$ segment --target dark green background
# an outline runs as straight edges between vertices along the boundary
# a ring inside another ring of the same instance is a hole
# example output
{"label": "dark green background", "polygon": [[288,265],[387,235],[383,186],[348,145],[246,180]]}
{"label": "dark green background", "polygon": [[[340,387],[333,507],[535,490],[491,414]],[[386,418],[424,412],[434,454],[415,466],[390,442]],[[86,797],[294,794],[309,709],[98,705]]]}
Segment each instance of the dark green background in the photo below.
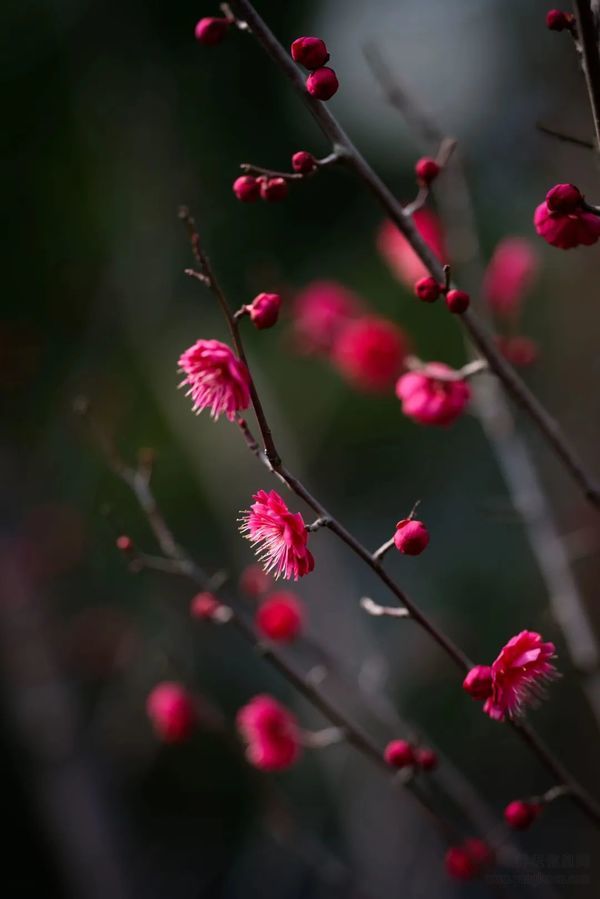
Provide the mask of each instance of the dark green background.
{"label": "dark green background", "polygon": [[[329,151],[300,101],[251,39],[235,33],[220,48],[199,48],[192,38],[196,18],[214,10],[189,3],[42,1],[3,4],[2,52],[6,86],[3,301],[0,335],[2,525],[2,645],[6,778],[11,784],[9,857],[24,847],[32,864],[6,866],[3,896],[248,897],[455,895],[441,872],[441,847],[415,803],[392,792],[348,747],[334,747],[279,778],[258,778],[246,767],[236,742],[202,729],[189,746],[165,749],[157,746],[144,715],[145,694],[159,678],[182,677],[232,720],[236,709],[256,692],[271,691],[291,704],[308,727],[322,724],[259,659],[227,631],[190,628],[185,615],[191,589],[181,580],[145,573],[133,577],[114,549],[114,533],[125,529],[143,549],[155,549],[129,493],[108,473],[94,442],[70,413],[74,396],[88,394],[103,425],[130,459],[142,445],[158,450],[155,489],[175,532],[207,569],[238,573],[252,556],[236,530],[236,517],[256,488],[274,486],[227,422],[194,417],[177,385],[176,359],[198,337],[226,337],[213,297],[182,274],[190,253],[175,211],[182,201],[191,206],[216,269],[236,307],[261,290],[281,289],[287,304],[296,289],[315,278],[337,278],[410,332],[417,353],[458,365],[465,359],[459,328],[440,308],[422,307],[395,281],[376,252],[374,238],[383,216],[361,184],[335,170],[294,189],[283,205],[240,206],[230,189],[241,160],[284,169],[293,150]],[[530,626],[557,643],[562,678],[534,719],[559,754],[598,792],[597,735],[546,602],[545,590],[479,424],[469,415],[448,431],[421,429],[402,417],[394,397],[363,395],[347,387],[327,365],[294,354],[286,320],[275,331],[247,333],[250,360],[284,454],[313,490],[369,546],[382,542],[419,497],[433,539],[421,560],[392,558],[389,567],[411,593],[477,660],[490,661],[509,635]],[[598,203],[600,188],[591,153],[544,138],[534,128],[539,119],[582,136],[592,135],[585,95],[568,37],[545,31],[543,4],[461,0],[421,3],[264,3],[258,7],[284,42],[318,29],[329,44],[342,87],[331,106],[399,197],[410,199],[418,144],[385,104],[361,55],[365,40],[375,40],[441,126],[462,140],[485,256],[507,233],[532,237],[531,210],[555,181],[574,181]],[[310,634],[355,677],[365,661],[388,670],[384,685],[397,711],[415,721],[481,789],[497,813],[509,799],[550,787],[547,777],[506,729],[491,723],[460,692],[455,671],[414,627],[365,619],[356,603],[365,592],[384,600],[369,575],[328,532],[312,537],[317,571],[298,588],[310,608]],[[598,461],[598,248],[563,253],[536,242],[543,266],[525,313],[525,330],[542,345],[540,362],[524,376],[565,426],[591,467]],[[592,511],[524,421],[562,532],[577,537],[576,573],[596,620],[598,530]],[[598,848],[583,817],[565,801],[551,808],[522,845],[552,868],[552,858]],[[361,702],[346,694],[350,709],[375,729]],[[563,890],[565,895],[595,895],[593,862],[590,886]]]}

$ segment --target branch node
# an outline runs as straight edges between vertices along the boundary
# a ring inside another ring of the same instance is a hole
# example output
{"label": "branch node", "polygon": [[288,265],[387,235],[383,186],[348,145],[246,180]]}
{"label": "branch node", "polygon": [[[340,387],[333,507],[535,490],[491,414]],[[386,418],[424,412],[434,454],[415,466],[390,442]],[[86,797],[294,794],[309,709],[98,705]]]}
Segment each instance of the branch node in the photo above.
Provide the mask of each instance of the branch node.
{"label": "branch node", "polygon": [[323,516],[318,518],[310,524],[305,526],[307,532],[314,532],[324,527],[329,527],[333,521],[328,516]]}
{"label": "branch node", "polygon": [[404,607],[395,607],[383,606],[375,602],[369,597],[362,597],[360,601],[360,605],[364,611],[375,617],[388,616],[398,618],[407,618],[411,617],[408,609]]}
{"label": "branch node", "polygon": [[389,550],[393,548],[394,544],[394,538],[392,537],[373,552],[372,556],[373,562],[380,563]]}

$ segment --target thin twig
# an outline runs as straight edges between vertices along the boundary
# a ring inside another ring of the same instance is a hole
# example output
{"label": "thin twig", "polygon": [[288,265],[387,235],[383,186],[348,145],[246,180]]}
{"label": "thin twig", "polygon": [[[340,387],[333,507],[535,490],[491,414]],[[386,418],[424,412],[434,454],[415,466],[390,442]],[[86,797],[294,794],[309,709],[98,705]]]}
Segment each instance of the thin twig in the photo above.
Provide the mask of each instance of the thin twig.
{"label": "thin twig", "polygon": [[[324,103],[317,100],[306,91],[302,76],[289,55],[248,0],[235,0],[232,5],[244,21],[248,23],[250,31],[286,76],[303,100],[322,131],[329,139],[338,155],[372,193],[429,271],[438,281],[443,282],[443,269],[441,263],[418,231],[412,217],[408,215],[394,195],[370,166]],[[488,362],[490,369],[500,380],[509,394],[534,422],[546,441],[594,506],[600,508],[600,486],[588,473],[578,454],[556,421],[533,394],[497,348],[492,337],[472,310],[468,309],[459,318],[477,349]]]}
{"label": "thin twig", "polygon": [[280,178],[289,181],[301,181],[313,176],[321,169],[326,168],[339,162],[340,158],[336,152],[333,152],[328,155],[320,159],[314,159],[314,168],[307,172],[289,172],[279,171],[249,163],[240,163],[241,170],[248,174],[259,176],[265,176],[269,178]]}
{"label": "thin twig", "polygon": [[591,150],[595,149],[594,142],[574,136],[554,128],[550,127],[538,122],[536,125],[537,130],[560,141],[568,143],[587,149]]}

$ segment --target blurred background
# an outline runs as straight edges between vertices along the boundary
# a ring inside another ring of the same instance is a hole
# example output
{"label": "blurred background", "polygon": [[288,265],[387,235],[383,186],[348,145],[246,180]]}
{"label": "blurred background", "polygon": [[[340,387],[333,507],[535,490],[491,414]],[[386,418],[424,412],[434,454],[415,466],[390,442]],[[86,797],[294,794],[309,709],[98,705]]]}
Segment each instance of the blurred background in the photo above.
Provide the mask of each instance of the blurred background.
{"label": "blurred background", "polygon": [[[228,422],[193,416],[176,372],[179,353],[200,337],[228,338],[212,296],[182,273],[192,260],[176,208],[186,202],[197,219],[207,251],[235,308],[263,290],[282,292],[285,314],[275,330],[246,332],[251,365],[287,463],[368,547],[383,543],[417,500],[433,538],[421,560],[393,556],[388,568],[427,611],[478,661],[489,662],[512,633],[531,627],[557,643],[561,678],[532,720],[563,760],[599,795],[598,726],[549,605],[547,587],[477,416],[468,414],[448,430],[421,428],[403,416],[393,392],[360,392],[324,358],[299,353],[292,334],[294,296],[314,280],[331,280],[354,292],[369,309],[400,324],[418,355],[459,366],[467,359],[460,329],[442,309],[418,304],[376,249],[383,214],[360,183],[336,169],[294,187],[284,203],[240,205],[230,189],[243,161],[285,170],[298,148],[325,155],[329,148],[299,99],[252,39],[236,32],[217,48],[200,47],[192,36],[197,18],[218,13],[216,5],[106,0],[5,1],[1,37],[9,125],[4,127],[6,228],[0,344],[2,522],[0,632],[2,754],[8,827],[1,896],[136,899],[221,897],[488,896],[490,883],[456,885],[443,873],[443,844],[416,803],[344,744],[309,754],[287,774],[263,776],[248,767],[233,725],[236,710],[256,693],[269,692],[292,707],[306,728],[325,723],[229,629],[190,624],[187,605],[196,590],[181,578],[147,571],[132,573],[114,541],[124,531],[146,552],[157,550],[147,523],[72,410],[74,397],[86,394],[103,429],[131,462],[143,446],[156,450],[155,492],[178,539],[208,571],[226,570],[232,587],[253,556],[235,521],[255,490],[276,486]],[[587,100],[570,39],[545,30],[545,4],[466,0],[319,0],[300,3],[260,0],[258,8],[286,47],[298,34],[325,38],[342,87],[329,106],[401,200],[415,196],[413,165],[425,146],[386,102],[362,52],[369,41],[442,132],[457,136],[467,175],[482,258],[464,257],[467,279],[507,235],[528,238],[539,258],[538,277],[526,297],[520,328],[538,344],[538,358],[522,375],[565,427],[592,470],[599,460],[598,246],[563,253],[540,242],[532,228],[532,211],[555,181],[573,181],[597,204],[600,186],[592,152],[539,133],[538,121],[588,140],[593,136]],[[294,658],[323,661],[340,675],[340,702],[382,743],[414,726],[445,753],[433,797],[470,834],[448,794],[457,793],[497,822],[507,801],[553,785],[509,729],[493,725],[461,690],[448,660],[410,623],[371,619],[357,605],[363,594],[387,601],[367,570],[328,532],[310,538],[318,567],[294,589],[308,609],[308,648],[293,647]],[[599,837],[578,810],[565,801],[555,803],[518,843],[560,896],[597,896]],[[525,421],[518,417],[566,547],[579,596],[598,632],[598,526],[592,510]],[[223,723],[202,725],[185,745],[161,745],[145,715],[146,697],[157,681],[182,680]],[[503,895],[528,894],[511,880]]]}

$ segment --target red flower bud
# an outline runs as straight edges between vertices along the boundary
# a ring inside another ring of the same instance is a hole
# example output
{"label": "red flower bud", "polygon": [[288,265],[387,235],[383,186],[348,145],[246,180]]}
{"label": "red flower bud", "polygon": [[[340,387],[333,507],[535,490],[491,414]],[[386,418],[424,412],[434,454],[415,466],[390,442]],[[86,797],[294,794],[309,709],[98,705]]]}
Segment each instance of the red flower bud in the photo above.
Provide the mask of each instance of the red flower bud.
{"label": "red flower bud", "polygon": [[192,617],[201,620],[210,620],[221,606],[221,604],[214,595],[208,592],[202,592],[193,597],[190,604],[190,613]]}
{"label": "red flower bud", "polygon": [[436,752],[428,748],[420,748],[415,750],[416,763],[423,771],[430,771],[435,769],[438,764],[438,757]]}
{"label": "red flower bud", "polygon": [[303,174],[308,174],[313,172],[317,167],[316,161],[313,155],[306,151],[299,151],[294,153],[291,160],[292,167],[294,171]]}
{"label": "red flower bud", "polygon": [[394,535],[394,543],[396,547],[401,553],[411,555],[418,555],[424,551],[429,542],[429,533],[423,522],[413,519],[405,519],[398,522],[396,526],[396,531]]}
{"label": "red flower bud", "polygon": [[313,70],[324,66],[329,59],[329,54],[325,43],[321,39],[314,37],[300,37],[293,41],[291,48],[291,55],[294,61],[304,66],[305,68]]}
{"label": "red flower bud", "polygon": [[416,295],[421,301],[429,303],[433,302],[439,297],[441,288],[437,280],[431,276],[427,276],[416,281],[414,285],[414,291]]}
{"label": "red flower bud", "polygon": [[546,24],[548,29],[559,32],[573,27],[574,22],[574,18],[573,14],[564,12],[557,9],[549,10],[546,16]]}
{"label": "red flower bud", "polygon": [[496,342],[499,349],[507,360],[516,367],[526,367],[534,363],[538,356],[538,346],[535,341],[525,336],[517,335],[508,337],[497,337]]}
{"label": "red flower bud", "polygon": [[494,853],[485,841],[477,838],[469,838],[460,846],[451,847],[447,852],[445,858],[445,865],[447,873],[454,879],[466,881],[471,880],[480,874],[484,868],[494,863]]}
{"label": "red flower bud", "polygon": [[198,42],[207,46],[213,46],[221,43],[227,34],[229,26],[228,20],[224,18],[206,17],[199,20],[195,27],[195,36]]}
{"label": "red flower bud", "polygon": [[463,847],[469,855],[473,862],[477,865],[479,869],[494,863],[495,859],[494,853],[488,843],[481,839],[477,838],[468,838],[463,842]]}
{"label": "red flower bud", "polygon": [[260,185],[255,177],[248,175],[237,177],[233,184],[233,190],[238,200],[242,202],[253,202],[259,199],[260,195]]}
{"label": "red flower bud", "polygon": [[435,159],[428,157],[422,157],[417,162],[415,166],[415,172],[418,182],[423,185],[426,186],[433,182],[442,169]]}
{"label": "red flower bud", "polygon": [[256,598],[271,588],[273,582],[271,577],[258,565],[250,565],[245,568],[240,577],[239,584],[241,591],[252,598]]}
{"label": "red flower bud", "polygon": [[245,307],[254,325],[259,329],[266,329],[271,327],[276,324],[278,318],[281,305],[281,298],[278,294],[272,293],[261,293],[254,298],[251,304]]}
{"label": "red flower bud", "polygon": [[406,767],[411,766],[415,764],[415,757],[413,748],[409,742],[404,740],[393,740],[386,745],[384,752],[384,756],[385,760],[389,765],[400,769]]}
{"label": "red flower bud", "polygon": [[491,667],[482,665],[475,665],[467,674],[463,681],[463,689],[474,698],[482,701],[486,699],[491,695],[492,689],[492,671]]}
{"label": "red flower bud", "polygon": [[328,67],[323,67],[317,69],[310,74],[306,81],[306,86],[309,93],[317,99],[324,101],[329,100],[337,91],[339,87],[339,83],[335,71]]}
{"label": "red flower bud", "polygon": [[445,298],[447,307],[452,314],[463,314],[470,305],[470,298],[469,294],[461,290],[453,289],[448,291]]}
{"label": "red flower bud", "polygon": [[527,829],[535,820],[541,811],[542,806],[538,803],[533,803],[520,800],[514,800],[507,805],[504,811],[504,817],[507,824],[510,828],[518,830]]}
{"label": "red flower bud", "polygon": [[259,179],[260,183],[260,195],[262,199],[268,202],[278,202],[286,198],[288,194],[288,185],[285,179],[278,177],[273,178],[263,178]]}
{"label": "red flower bud", "polygon": [[549,209],[553,212],[568,214],[573,213],[582,205],[583,197],[578,188],[571,184],[558,184],[549,190],[546,196],[546,202]]}
{"label": "red flower bud", "polygon": [[146,706],[147,713],[159,738],[168,743],[180,743],[189,737],[197,722],[197,713],[193,698],[181,684],[174,682],[163,682],[154,687],[147,699]]}
{"label": "red flower bud", "polygon": [[445,856],[445,867],[448,874],[451,878],[464,881],[473,879],[478,874],[478,866],[467,850],[462,847],[458,846],[449,848]]}
{"label": "red flower bud", "polygon": [[131,552],[134,547],[133,540],[129,536],[125,535],[120,535],[116,540],[116,547],[121,551],[125,553]]}

